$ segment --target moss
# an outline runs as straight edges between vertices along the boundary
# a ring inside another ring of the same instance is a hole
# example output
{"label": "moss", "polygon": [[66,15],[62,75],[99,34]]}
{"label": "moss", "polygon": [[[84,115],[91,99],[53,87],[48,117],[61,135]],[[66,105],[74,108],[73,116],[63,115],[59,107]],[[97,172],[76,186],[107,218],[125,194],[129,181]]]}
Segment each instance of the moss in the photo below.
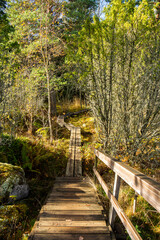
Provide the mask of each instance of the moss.
{"label": "moss", "polygon": [[6,156],[3,152],[0,152],[0,162],[4,163],[8,163],[8,160]]}
{"label": "moss", "polygon": [[9,205],[1,206],[0,209],[0,239],[6,240],[7,239],[12,239],[11,236],[15,231],[18,225],[19,229],[21,224],[22,227],[22,223],[24,219],[26,219],[27,210],[28,210],[27,206],[24,204],[20,204],[16,205]]}
{"label": "moss", "polygon": [[24,173],[23,169],[17,166],[12,166],[14,165],[4,163],[0,163],[0,191],[1,201],[4,197],[7,200],[8,197],[10,192],[12,191],[13,186],[19,184],[23,184],[24,182]]}
{"label": "moss", "polygon": [[12,171],[17,172],[22,172],[20,173],[24,174],[23,169],[22,171],[21,167],[17,166],[13,166],[12,164],[4,163],[0,163],[0,175],[2,173],[9,172],[7,171],[14,172]]}

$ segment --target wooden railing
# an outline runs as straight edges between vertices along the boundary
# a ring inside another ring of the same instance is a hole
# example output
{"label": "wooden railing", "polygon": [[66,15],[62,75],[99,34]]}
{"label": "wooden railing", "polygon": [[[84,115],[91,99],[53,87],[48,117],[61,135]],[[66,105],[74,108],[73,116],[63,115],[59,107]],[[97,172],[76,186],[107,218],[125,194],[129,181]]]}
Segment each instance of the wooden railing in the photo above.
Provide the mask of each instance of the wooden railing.
{"label": "wooden railing", "polygon": [[[109,222],[112,227],[114,227],[115,218],[117,214],[125,227],[131,239],[138,240],[142,239],[129,219],[126,214],[125,214],[118,201],[118,197],[120,188],[120,183],[121,179],[122,179],[135,190],[134,211],[135,211],[136,204],[137,194],[141,195],[145,200],[149,203],[159,212],[160,212],[160,184],[142,173],[132,168],[124,163],[117,160],[109,157],[104,154],[101,152],[95,149],[94,152],[96,157],[95,158],[95,164],[93,169],[95,177],[95,179],[97,178],[109,199],[111,203],[111,205],[109,217]],[[113,195],[110,191],[107,185],[104,181],[100,175],[97,170],[97,166],[98,158],[111,169],[115,172],[115,178],[114,182]]]}

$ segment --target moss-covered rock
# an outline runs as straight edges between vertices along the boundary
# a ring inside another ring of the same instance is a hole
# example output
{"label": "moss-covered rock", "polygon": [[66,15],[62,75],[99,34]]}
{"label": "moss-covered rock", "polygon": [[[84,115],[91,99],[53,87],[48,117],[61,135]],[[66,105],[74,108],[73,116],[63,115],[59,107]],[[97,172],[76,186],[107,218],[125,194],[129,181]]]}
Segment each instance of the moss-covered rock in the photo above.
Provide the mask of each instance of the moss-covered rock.
{"label": "moss-covered rock", "polygon": [[5,163],[0,163],[0,201],[7,202],[12,200],[13,198],[17,200],[22,198],[27,197],[27,196],[29,192],[28,186],[26,183],[25,175],[23,169],[20,167]]}

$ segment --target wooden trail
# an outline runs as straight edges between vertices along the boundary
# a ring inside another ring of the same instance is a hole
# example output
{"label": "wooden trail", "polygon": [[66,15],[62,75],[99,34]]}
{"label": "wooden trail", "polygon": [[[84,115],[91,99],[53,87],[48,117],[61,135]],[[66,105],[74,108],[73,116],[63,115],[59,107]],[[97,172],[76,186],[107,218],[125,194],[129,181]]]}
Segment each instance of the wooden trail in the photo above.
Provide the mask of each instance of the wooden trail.
{"label": "wooden trail", "polygon": [[64,122],[64,116],[60,116],[57,121],[59,125],[64,126],[71,131],[70,144],[69,148],[70,152],[70,158],[69,158],[66,170],[66,177],[57,178],[55,182],[52,190],[50,194],[40,212],[38,219],[35,224],[30,235],[29,239],[32,240],[111,240],[111,233],[106,223],[106,217],[103,208],[100,203],[96,192],[88,178],[82,177],[81,150],[81,129],[73,126],[72,124],[68,124]]}
{"label": "wooden trail", "polygon": [[69,148],[70,154],[70,158],[69,158],[66,170],[66,176],[71,177],[77,177],[82,176],[82,171],[81,154],[81,129],[80,127],[76,127],[73,125],[69,123],[69,124],[64,122],[64,116],[59,116],[57,120],[58,124],[61,126],[65,126],[67,129],[71,131],[70,140],[70,144]]}

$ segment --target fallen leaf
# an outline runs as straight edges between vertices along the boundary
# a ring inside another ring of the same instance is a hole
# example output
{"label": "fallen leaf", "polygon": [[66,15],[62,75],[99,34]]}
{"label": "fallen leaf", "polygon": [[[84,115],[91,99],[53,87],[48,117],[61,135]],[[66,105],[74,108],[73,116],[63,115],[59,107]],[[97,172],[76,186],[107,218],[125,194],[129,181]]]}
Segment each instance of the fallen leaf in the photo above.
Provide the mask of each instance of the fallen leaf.
{"label": "fallen leaf", "polygon": [[84,240],[84,238],[85,237],[81,236],[80,235],[79,240]]}

